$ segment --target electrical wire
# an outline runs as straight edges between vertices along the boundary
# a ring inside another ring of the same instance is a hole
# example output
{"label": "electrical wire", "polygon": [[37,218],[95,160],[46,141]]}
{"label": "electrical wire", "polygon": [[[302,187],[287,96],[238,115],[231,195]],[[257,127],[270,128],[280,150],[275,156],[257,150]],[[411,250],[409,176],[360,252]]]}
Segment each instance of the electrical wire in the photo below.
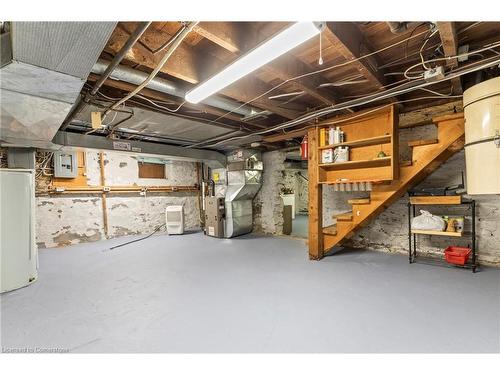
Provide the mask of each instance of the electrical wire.
{"label": "electrical wire", "polygon": [[236,110],[257,100],[290,82],[334,69],[345,66],[364,59],[384,51],[390,49],[407,41],[407,40],[416,38],[429,32],[426,30],[402,40],[394,43],[390,45],[379,49],[373,52],[366,54],[354,59],[314,71],[302,74],[288,79],[271,88],[265,92],[255,97],[250,100],[243,103],[238,107],[220,116],[212,121],[217,121],[223,118],[232,113]]}
{"label": "electrical wire", "polygon": [[175,51],[185,38],[193,29],[199,22],[191,22],[183,27],[177,35],[177,37],[173,39],[172,44],[157,65],[145,80],[133,90],[124,97],[117,102],[111,105],[106,111],[107,112],[114,109],[134,96],[147,86],[150,81],[155,77],[165,64],[170,57]]}
{"label": "electrical wire", "polygon": [[[488,50],[492,51],[496,53],[497,52],[492,49],[500,46],[500,40],[489,44],[477,50],[466,52],[452,56],[450,56],[439,58],[430,59],[425,61],[425,63],[429,63],[441,61],[448,61],[456,58],[460,58],[468,56],[477,54],[484,51]],[[418,79],[423,77],[423,73],[416,76],[412,76],[408,74],[411,70],[423,64],[425,68],[424,62],[415,64],[406,69],[404,73],[405,77],[411,80],[414,79]]]}
{"label": "electrical wire", "polygon": [[[328,107],[299,117],[297,119],[288,121],[284,123],[265,130],[242,136],[229,138],[213,144],[205,145],[206,142],[200,142],[189,147],[193,147],[203,145],[206,147],[213,147],[234,140],[242,139],[256,135],[260,135],[279,130],[295,126],[316,118],[338,111],[348,108],[356,107],[361,105],[365,105],[378,100],[382,100],[408,92],[426,86],[438,83],[442,81],[451,79],[467,73],[469,70],[476,71],[498,63],[499,59],[489,59],[490,61],[484,63],[478,67],[476,67],[477,63],[470,64],[467,66],[457,69],[441,80],[431,82],[423,81],[417,85],[411,85],[411,81],[406,84],[407,87],[399,87],[399,91],[378,93],[374,93],[366,96],[366,100],[359,103],[345,103]],[[437,97],[424,97],[420,98],[416,98],[389,104],[390,105],[411,101],[429,99],[434,99]],[[404,84],[399,86],[405,86]],[[439,96],[441,99],[443,96]]]}
{"label": "electrical wire", "polygon": [[424,48],[430,39],[437,33],[438,33],[438,29],[436,28],[425,40],[422,45],[419,51],[419,54],[421,59],[422,65],[426,70],[430,70],[431,69],[427,67],[425,63],[425,58],[424,60],[423,52]]}
{"label": "electrical wire", "polygon": [[181,108],[186,102],[185,100],[179,105],[175,109],[171,109],[169,108],[158,104],[148,98],[138,94],[136,96],[150,103],[156,107],[167,110],[168,111],[174,113],[180,110]]}
{"label": "electrical wire", "polygon": [[[325,122],[325,124],[330,125],[336,124],[352,120],[353,119],[366,116],[368,114],[379,111],[385,108],[398,104],[415,101],[422,100],[426,100],[439,98],[443,98],[443,95],[437,96],[429,96],[402,100],[378,107],[368,111],[364,111],[358,115],[354,116],[349,116],[347,119],[333,120],[330,122]],[[214,147],[227,142],[246,138],[250,136],[260,135],[265,134],[271,131],[275,131],[280,129],[268,129],[269,131],[256,132],[250,135],[241,136],[235,137],[229,139],[223,140],[214,144],[206,145],[203,147]],[[449,98],[461,97],[461,95],[456,95],[454,96],[449,96]],[[316,125],[310,126],[312,127]]]}
{"label": "electrical wire", "polygon": [[146,236],[136,239],[117,245],[113,246],[106,250],[103,251],[108,251],[113,250],[120,247],[126,246],[126,245],[141,241],[146,239],[150,237],[160,230],[163,227],[167,225],[164,223],[154,229],[154,231]]}

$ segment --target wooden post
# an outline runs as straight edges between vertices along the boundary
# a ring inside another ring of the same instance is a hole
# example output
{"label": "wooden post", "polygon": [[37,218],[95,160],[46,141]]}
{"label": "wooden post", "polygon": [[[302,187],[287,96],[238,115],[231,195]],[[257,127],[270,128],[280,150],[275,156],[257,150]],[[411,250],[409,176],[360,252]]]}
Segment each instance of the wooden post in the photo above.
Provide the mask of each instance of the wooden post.
{"label": "wooden post", "polygon": [[308,167],[309,189],[309,236],[308,240],[309,246],[309,258],[313,260],[318,260],[322,258],[324,251],[323,244],[322,221],[322,186],[319,182],[319,155],[318,151],[319,133],[319,128],[313,128],[308,131]]}
{"label": "wooden post", "polygon": [[[104,233],[107,238],[108,234],[108,221],[107,210],[106,193],[103,189],[102,196],[102,200],[101,198],[102,203],[103,225]],[[104,160],[104,156],[103,152],[100,152],[99,155],[100,170],[100,174],[101,186],[105,187],[105,181]]]}

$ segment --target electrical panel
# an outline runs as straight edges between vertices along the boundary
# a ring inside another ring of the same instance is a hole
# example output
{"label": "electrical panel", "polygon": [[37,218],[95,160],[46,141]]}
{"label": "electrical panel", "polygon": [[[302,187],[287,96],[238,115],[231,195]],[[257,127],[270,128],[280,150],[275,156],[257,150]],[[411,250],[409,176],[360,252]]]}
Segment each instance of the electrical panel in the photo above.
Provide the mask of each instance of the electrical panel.
{"label": "electrical panel", "polygon": [[78,173],[77,156],[76,152],[62,152],[58,151],[54,153],[54,177],[63,178],[76,178]]}

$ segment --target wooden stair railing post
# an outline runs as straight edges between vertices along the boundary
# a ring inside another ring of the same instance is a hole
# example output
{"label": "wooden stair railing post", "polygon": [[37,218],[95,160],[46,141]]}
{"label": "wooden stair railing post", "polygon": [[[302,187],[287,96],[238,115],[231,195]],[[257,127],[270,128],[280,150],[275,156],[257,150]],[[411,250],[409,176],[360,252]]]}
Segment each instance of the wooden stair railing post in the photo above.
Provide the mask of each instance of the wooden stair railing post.
{"label": "wooden stair railing post", "polygon": [[322,186],[319,182],[319,155],[318,151],[319,135],[319,128],[313,128],[308,131],[308,166],[309,188],[309,235],[308,239],[309,249],[309,258],[313,260],[318,260],[322,258],[324,254],[322,224]]}

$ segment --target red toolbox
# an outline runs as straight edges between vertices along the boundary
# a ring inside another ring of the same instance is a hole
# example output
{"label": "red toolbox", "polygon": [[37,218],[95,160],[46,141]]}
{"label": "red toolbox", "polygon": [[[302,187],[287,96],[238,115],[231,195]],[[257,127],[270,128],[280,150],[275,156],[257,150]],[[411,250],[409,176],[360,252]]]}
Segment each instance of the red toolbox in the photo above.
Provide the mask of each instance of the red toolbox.
{"label": "red toolbox", "polygon": [[466,264],[468,260],[472,250],[469,248],[450,246],[444,250],[445,260],[449,263],[459,265],[464,265]]}

